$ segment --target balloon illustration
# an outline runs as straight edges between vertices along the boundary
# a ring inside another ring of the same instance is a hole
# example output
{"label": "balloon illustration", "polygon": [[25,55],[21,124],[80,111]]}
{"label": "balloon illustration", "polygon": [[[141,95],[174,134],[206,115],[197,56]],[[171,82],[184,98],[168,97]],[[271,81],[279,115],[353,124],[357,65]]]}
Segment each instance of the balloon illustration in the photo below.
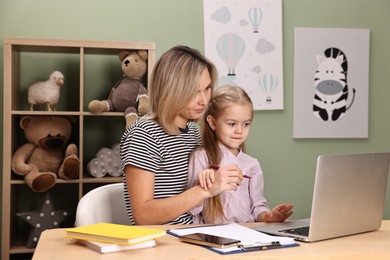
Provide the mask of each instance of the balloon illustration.
{"label": "balloon illustration", "polygon": [[243,54],[245,50],[245,43],[243,39],[239,35],[232,33],[228,33],[223,35],[217,40],[216,47],[217,51],[220,56],[224,61],[228,69],[228,76],[235,76],[235,69],[236,65]]}
{"label": "balloon illustration", "polygon": [[251,8],[248,13],[249,19],[253,27],[254,31],[253,31],[254,33],[258,33],[258,29],[262,18],[262,9],[260,8]]}
{"label": "balloon illustration", "polygon": [[266,103],[272,103],[272,98],[271,96],[273,92],[274,92],[278,85],[278,78],[272,74],[268,73],[264,73],[259,79],[258,83],[260,87],[260,88],[266,95]]}

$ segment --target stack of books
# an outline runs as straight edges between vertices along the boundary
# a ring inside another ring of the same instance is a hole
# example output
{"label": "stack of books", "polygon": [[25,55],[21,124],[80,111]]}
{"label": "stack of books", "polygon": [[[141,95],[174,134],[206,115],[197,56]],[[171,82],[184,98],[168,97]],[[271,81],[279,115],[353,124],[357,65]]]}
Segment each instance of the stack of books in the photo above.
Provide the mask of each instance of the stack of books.
{"label": "stack of books", "polygon": [[65,236],[87,247],[100,253],[106,253],[124,251],[156,246],[156,238],[158,238],[166,235],[166,230],[141,227],[139,226],[134,226],[117,224],[107,223],[99,223],[83,226],[65,229],[66,234]]}

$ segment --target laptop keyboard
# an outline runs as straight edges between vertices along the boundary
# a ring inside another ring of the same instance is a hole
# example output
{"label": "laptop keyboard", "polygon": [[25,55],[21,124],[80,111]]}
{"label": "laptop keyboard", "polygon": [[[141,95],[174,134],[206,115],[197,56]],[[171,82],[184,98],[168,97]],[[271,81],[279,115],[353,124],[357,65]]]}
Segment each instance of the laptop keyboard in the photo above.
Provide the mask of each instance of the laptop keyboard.
{"label": "laptop keyboard", "polygon": [[292,234],[303,236],[308,236],[309,232],[309,226],[305,226],[305,227],[294,228],[285,230],[280,230],[280,232],[282,232]]}

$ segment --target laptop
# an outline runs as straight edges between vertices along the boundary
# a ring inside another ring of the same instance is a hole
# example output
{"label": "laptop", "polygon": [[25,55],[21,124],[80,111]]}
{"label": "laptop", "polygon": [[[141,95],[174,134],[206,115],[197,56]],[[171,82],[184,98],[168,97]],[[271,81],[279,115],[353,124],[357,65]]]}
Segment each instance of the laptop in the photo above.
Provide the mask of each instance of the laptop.
{"label": "laptop", "polygon": [[390,153],[370,153],[368,154],[330,155],[320,155],[317,160],[317,164],[311,213],[310,218],[299,220],[288,220],[282,223],[269,223],[257,226],[251,228],[271,235],[286,236],[292,237],[298,241],[311,242],[376,230],[380,228],[383,217],[384,206],[389,168]]}

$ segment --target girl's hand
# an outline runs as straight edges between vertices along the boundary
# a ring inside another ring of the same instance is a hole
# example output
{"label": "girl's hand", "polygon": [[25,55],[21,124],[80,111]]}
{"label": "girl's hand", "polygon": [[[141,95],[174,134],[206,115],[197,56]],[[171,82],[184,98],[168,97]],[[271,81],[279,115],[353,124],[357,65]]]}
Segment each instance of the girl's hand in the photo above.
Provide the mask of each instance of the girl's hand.
{"label": "girl's hand", "polygon": [[260,213],[259,217],[259,221],[270,222],[283,222],[294,213],[290,210],[292,210],[293,206],[292,204],[280,204],[268,212],[264,212]]}

